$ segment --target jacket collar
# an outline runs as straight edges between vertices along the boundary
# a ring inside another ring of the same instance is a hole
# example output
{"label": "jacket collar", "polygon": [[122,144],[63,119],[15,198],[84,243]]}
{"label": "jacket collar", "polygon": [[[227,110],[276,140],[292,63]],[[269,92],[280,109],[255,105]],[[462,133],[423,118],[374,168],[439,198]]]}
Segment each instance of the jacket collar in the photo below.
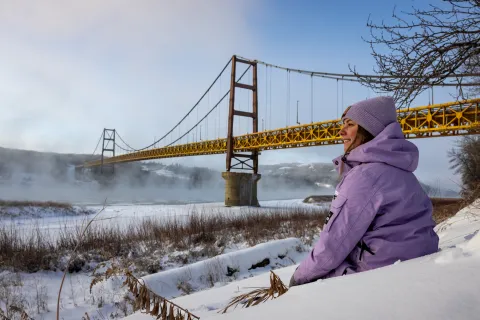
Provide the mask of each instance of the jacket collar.
{"label": "jacket collar", "polygon": [[345,175],[347,173],[356,166],[361,164],[361,162],[353,161],[348,160],[348,155],[350,154],[344,154],[333,159],[332,161],[335,167],[336,171],[340,174],[340,168],[343,164],[343,174],[341,175]]}

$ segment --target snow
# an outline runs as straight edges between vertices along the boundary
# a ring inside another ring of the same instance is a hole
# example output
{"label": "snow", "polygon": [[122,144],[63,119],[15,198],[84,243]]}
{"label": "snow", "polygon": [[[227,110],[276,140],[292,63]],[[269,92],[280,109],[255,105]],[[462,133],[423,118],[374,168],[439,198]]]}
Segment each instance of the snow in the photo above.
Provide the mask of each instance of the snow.
{"label": "snow", "polygon": [[[480,311],[480,202],[460,211],[454,216],[436,227],[440,240],[440,251],[434,254],[371,271],[316,282],[292,288],[281,297],[250,308],[232,308],[224,315],[219,313],[232,298],[260,287],[269,286],[269,270],[273,269],[286,285],[298,264],[312,248],[302,246],[299,239],[292,238],[273,241],[252,247],[242,244],[235,248],[231,248],[221,255],[186,266],[149,275],[142,278],[155,292],[173,298],[173,302],[187,309],[202,319],[310,319],[315,318],[336,319],[478,319]],[[92,277],[87,274],[68,274],[62,291],[60,317],[65,320],[81,319],[87,311],[91,319],[123,317],[122,306],[126,289],[121,287],[122,279],[114,278],[95,285],[90,295],[89,288]],[[22,296],[28,303],[27,311],[34,319],[54,319],[57,295],[63,273],[57,272],[38,272],[33,274],[19,273],[23,286]],[[118,205],[107,207],[103,217],[112,217],[106,223],[133,223],[143,216],[186,216],[193,210],[219,210],[233,214],[241,212],[242,208],[226,208],[218,203],[170,206],[164,205]],[[297,205],[310,207],[299,200],[262,202],[262,211],[268,208]],[[178,279],[188,281],[195,292],[187,295],[177,288]],[[38,298],[42,291],[48,311],[37,314]],[[154,319],[139,312],[125,317],[130,320]],[[55,228],[60,218],[46,217],[45,225]],[[252,265],[269,257],[269,265],[252,269]],[[227,266],[239,270],[230,276],[226,276]],[[0,276],[12,280],[12,274],[5,271]],[[19,294],[17,285],[11,293],[12,297]],[[70,221],[80,221],[78,217],[64,217]],[[28,219],[10,219],[14,223]]]}
{"label": "snow", "polygon": [[2,217],[0,213],[0,223],[6,226],[11,225],[16,225],[18,230],[22,230],[27,233],[39,229],[52,237],[56,236],[58,230],[73,229],[83,225],[95,216],[98,211],[103,210],[95,221],[93,226],[118,226],[124,228],[139,224],[146,218],[163,219],[176,218],[181,221],[193,213],[210,214],[222,213],[235,214],[266,212],[270,210],[279,208],[281,209],[301,207],[311,208],[313,204],[308,204],[302,203],[303,199],[294,199],[292,200],[278,200],[260,201],[260,207],[225,207],[224,202],[186,204],[182,205],[130,204],[120,204],[101,206],[88,206],[81,209],[89,210],[89,214],[70,215],[65,215],[51,214],[50,210],[38,211],[36,215],[23,215],[12,217]]}
{"label": "snow", "polygon": [[[275,300],[267,302],[259,306],[246,309],[237,308],[222,318],[227,319],[311,319],[317,315],[327,319],[475,319],[480,311],[477,300],[480,296],[480,280],[478,276],[479,256],[467,258],[457,258],[449,263],[438,265],[428,257],[364,273],[314,283],[293,288],[283,296]],[[189,297],[179,298],[174,301],[196,314],[204,314],[203,320],[219,316],[212,311],[208,316],[202,310],[202,297],[198,293]],[[231,284],[229,290],[225,287],[223,293],[215,292],[217,303],[209,297],[207,303],[203,305],[211,308],[215,306],[224,306],[227,297],[240,294],[233,292],[237,289]],[[256,279],[236,284],[240,288],[268,283],[267,275],[263,275]],[[277,272],[286,283],[295,268],[291,267]],[[201,306],[193,309],[189,304]],[[243,288],[240,292],[249,292]]]}
{"label": "snow", "polygon": [[190,177],[178,174],[166,169],[159,169],[154,171],[157,175],[172,178],[176,178],[181,179],[188,180],[189,178]]}
{"label": "snow", "polygon": [[[195,293],[172,300],[202,319],[218,318],[225,319],[311,319],[317,317],[328,319],[476,319],[480,313],[480,267],[480,200],[475,205],[460,211],[456,216],[436,227],[441,240],[439,253],[399,263],[371,271],[316,282],[292,288],[283,296],[254,307],[230,309],[225,316],[217,313],[226,306],[231,298],[250,291],[254,288],[269,286],[269,274],[265,273],[254,277],[237,281],[224,286]],[[295,265],[274,270],[286,285],[295,269]],[[146,315],[138,313],[125,318],[131,320],[148,319]]]}
{"label": "snow", "polygon": [[315,182],[315,185],[319,187],[328,188],[332,188],[334,187],[330,184],[318,182]]}
{"label": "snow", "polygon": [[308,166],[309,168],[313,168],[313,164],[307,163],[301,163],[296,166],[298,167],[304,167]]}
{"label": "snow", "polygon": [[480,234],[477,229],[472,235],[474,235],[473,236],[471,240],[469,240],[465,247],[466,250],[464,251],[469,252],[475,252],[476,250],[480,250]]}
{"label": "snow", "polygon": [[315,165],[314,163],[300,163],[302,164],[298,164],[297,167],[308,167],[308,169],[310,169],[314,171],[316,171],[314,164]]}
{"label": "snow", "polygon": [[[245,278],[264,273],[272,267],[283,267],[287,265],[291,265],[301,260],[305,255],[303,246],[299,239],[293,238],[289,238],[261,244],[245,249],[220,255],[216,257],[208,259],[186,266],[147,276],[142,278],[149,287],[155,292],[162,296],[169,298],[182,295],[177,285],[182,282],[188,282],[192,289],[196,290],[208,288],[213,278],[217,282],[223,282],[228,281],[228,277],[241,278]],[[263,259],[268,259],[268,266],[254,268],[254,265],[265,260]],[[228,271],[233,274],[228,276]]]}
{"label": "snow", "polygon": [[2,218],[12,219],[10,218],[34,218],[59,217],[74,216],[78,216],[82,217],[93,213],[93,211],[84,207],[74,206],[70,208],[54,207],[46,207],[37,206],[31,205],[33,206],[0,206],[0,222]]}
{"label": "snow", "polygon": [[147,166],[143,165],[141,167],[142,172],[143,171],[149,171],[155,173],[160,176],[171,178],[176,178],[184,180],[189,180],[189,177],[184,175],[178,174],[177,174],[174,172],[164,168],[155,170],[150,170]]}

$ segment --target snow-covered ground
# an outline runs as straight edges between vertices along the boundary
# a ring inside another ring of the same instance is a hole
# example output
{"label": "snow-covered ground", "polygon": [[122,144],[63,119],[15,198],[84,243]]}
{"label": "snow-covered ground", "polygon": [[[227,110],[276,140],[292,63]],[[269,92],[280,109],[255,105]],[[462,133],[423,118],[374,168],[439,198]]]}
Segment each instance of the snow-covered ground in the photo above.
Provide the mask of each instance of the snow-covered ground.
{"label": "snow-covered ground", "polygon": [[[257,306],[245,309],[240,306],[223,315],[218,313],[235,296],[269,284],[269,270],[273,269],[287,285],[296,265],[305,257],[310,248],[294,238],[273,241],[250,248],[241,244],[214,258],[201,261],[181,268],[171,269],[144,277],[146,284],[158,294],[173,298],[174,302],[204,319],[219,317],[219,319],[310,319],[314,318],[339,319],[478,319],[480,311],[480,200],[477,206],[466,208],[450,219],[437,226],[441,250],[435,254],[364,273],[326,280],[292,288],[285,295]],[[116,278],[96,284],[89,293],[91,278],[88,274],[68,274],[64,285],[61,298],[60,319],[81,319],[87,311],[90,319],[104,319],[114,317],[123,317],[126,306],[125,299],[126,289],[121,287],[122,279]],[[16,281],[24,286],[12,286],[9,292],[0,290],[0,300],[7,296],[11,299],[23,300],[27,312],[36,319],[54,319],[58,291],[62,274],[58,272],[39,272],[32,274],[15,274],[4,272],[0,274],[0,284]],[[120,221],[135,222],[138,218],[153,215],[180,216],[202,207],[197,204],[181,206],[138,206],[129,205],[108,207],[102,215]],[[287,201],[263,202],[261,209],[290,205],[311,206],[298,201]],[[219,204],[204,204],[205,213],[208,208],[235,213],[240,208],[226,208]],[[154,319],[148,315],[138,313],[127,316],[129,320]],[[48,224],[55,226],[59,219],[47,218]],[[15,224],[21,219],[12,219]]]}
{"label": "snow-covered ground", "polygon": [[0,219],[13,219],[11,218],[19,219],[43,219],[47,217],[84,217],[93,214],[94,210],[79,206],[65,207],[44,207],[35,205],[25,206],[12,206],[4,205],[0,207]]}
{"label": "snow-covered ground", "polygon": [[[95,219],[94,225],[103,225],[110,226],[117,225],[121,227],[128,227],[142,222],[142,219],[149,218],[169,219],[175,217],[180,220],[193,213],[209,214],[224,213],[233,214],[251,212],[266,212],[273,209],[283,209],[295,207],[300,207],[311,208],[312,204],[303,203],[303,199],[281,200],[260,201],[260,208],[230,207],[225,207],[223,202],[186,204],[181,205],[131,204],[119,204],[100,206],[73,207],[80,212],[85,212],[86,209],[91,214],[67,215],[56,214],[51,210],[37,210],[35,215],[28,214],[20,215],[0,215],[0,223],[6,226],[12,224],[16,226],[18,230],[23,230],[29,233],[33,228],[43,230],[51,236],[55,236],[57,230],[74,229],[84,225],[87,221],[91,219],[100,211],[102,211],[99,216]],[[16,209],[12,209],[17,214]],[[328,206],[326,204],[320,206]]]}
{"label": "snow-covered ground", "polygon": [[189,178],[188,176],[184,175],[178,174],[174,172],[164,168],[151,171],[147,166],[143,166],[140,168],[144,171],[150,171],[155,173],[158,175],[163,177],[174,178],[182,180],[188,180]]}
{"label": "snow-covered ground", "polygon": [[[217,312],[225,307],[230,299],[259,287],[269,286],[269,274],[266,273],[218,287],[174,299],[173,301],[203,319],[218,317],[222,319],[311,319],[316,317],[326,319],[478,319],[480,315],[480,241],[480,200],[475,207],[465,208],[455,216],[437,227],[440,238],[441,249],[438,253],[413,260],[398,263],[394,265],[368,272],[326,280],[292,288],[285,295],[255,307],[230,309],[225,316]],[[295,265],[275,270],[286,285],[295,269]],[[145,278],[147,284],[158,290],[160,285],[155,283],[155,278],[162,280],[162,273]],[[128,317],[129,320],[135,320],[151,318],[147,315],[137,313]]]}
{"label": "snow-covered ground", "polygon": [[181,296],[185,290],[182,286],[188,286],[188,289],[194,291],[205,289],[212,285],[230,282],[234,279],[239,279],[246,278],[265,273],[265,268],[280,268],[294,264],[305,257],[305,250],[301,240],[294,238],[278,240],[231,252],[186,266],[147,276],[142,278],[150,289],[164,297],[169,298]]}

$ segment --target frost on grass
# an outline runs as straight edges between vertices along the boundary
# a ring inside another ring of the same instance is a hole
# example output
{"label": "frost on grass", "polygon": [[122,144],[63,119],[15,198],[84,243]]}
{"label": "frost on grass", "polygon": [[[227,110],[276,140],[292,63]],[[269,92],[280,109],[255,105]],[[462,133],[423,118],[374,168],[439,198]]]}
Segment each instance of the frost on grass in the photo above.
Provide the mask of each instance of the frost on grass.
{"label": "frost on grass", "polygon": [[[141,219],[135,218],[125,224],[121,224],[124,220],[115,220],[115,216],[109,216],[91,225],[85,234],[81,243],[77,246],[78,234],[84,225],[82,220],[77,220],[77,224],[60,224],[56,220],[53,228],[36,222],[25,225],[23,220],[19,223],[11,222],[0,225],[0,260],[3,268],[12,268],[17,271],[36,272],[40,270],[64,271],[66,267],[70,273],[88,271],[98,263],[117,257],[135,262],[138,267],[137,271],[145,274],[157,272],[181,264],[185,265],[221,254],[233,246],[239,244],[251,246],[272,240],[294,237],[300,238],[306,244],[310,245],[323,224],[325,214],[324,209],[310,206],[302,208],[293,207],[261,209],[244,209],[231,213],[223,213],[217,209],[194,210],[178,217],[149,216]],[[76,259],[66,266],[65,260],[76,249]]]}
{"label": "frost on grass", "polygon": [[10,201],[0,200],[0,218],[38,218],[60,216],[79,216],[92,214],[94,211],[86,207],[74,206],[68,203],[53,202],[49,201],[45,202],[27,201]]}

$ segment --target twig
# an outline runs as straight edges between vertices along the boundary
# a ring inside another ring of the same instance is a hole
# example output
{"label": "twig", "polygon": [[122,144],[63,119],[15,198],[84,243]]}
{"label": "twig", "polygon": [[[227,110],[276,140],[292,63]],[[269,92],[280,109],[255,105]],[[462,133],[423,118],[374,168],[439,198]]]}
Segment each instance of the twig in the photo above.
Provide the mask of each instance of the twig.
{"label": "twig", "polygon": [[270,287],[266,288],[261,288],[257,289],[245,294],[242,294],[238,296],[233,298],[229,303],[223,310],[219,311],[219,313],[226,313],[229,308],[233,306],[236,308],[238,304],[242,303],[244,308],[257,305],[268,300],[277,298],[287,292],[288,288],[284,285],[280,278],[272,271],[270,271]]}
{"label": "twig", "polygon": [[[199,317],[193,314],[186,309],[157,294],[148,288],[144,282],[134,276],[128,268],[119,268],[115,265],[113,265],[106,270],[104,274],[97,274],[90,284],[90,293],[92,290],[93,286],[101,281],[110,279],[110,277],[120,275],[127,277],[122,286],[126,286],[134,296],[134,300],[132,304],[134,311],[141,310],[145,310],[145,313],[155,316],[160,320],[175,319],[193,319],[200,319]],[[186,314],[182,316],[181,311]],[[103,275],[105,279],[101,279]]]}
{"label": "twig", "polygon": [[61,293],[68,268],[68,267],[73,259],[74,259],[76,255],[76,251],[82,241],[86,231],[94,220],[97,218],[100,213],[104,211],[106,204],[106,200],[105,200],[103,208],[90,220],[83,230],[83,231],[79,237],[78,241],[68,262],[63,274],[62,279],[59,290],[57,299],[56,320],[60,320],[60,301]]}

